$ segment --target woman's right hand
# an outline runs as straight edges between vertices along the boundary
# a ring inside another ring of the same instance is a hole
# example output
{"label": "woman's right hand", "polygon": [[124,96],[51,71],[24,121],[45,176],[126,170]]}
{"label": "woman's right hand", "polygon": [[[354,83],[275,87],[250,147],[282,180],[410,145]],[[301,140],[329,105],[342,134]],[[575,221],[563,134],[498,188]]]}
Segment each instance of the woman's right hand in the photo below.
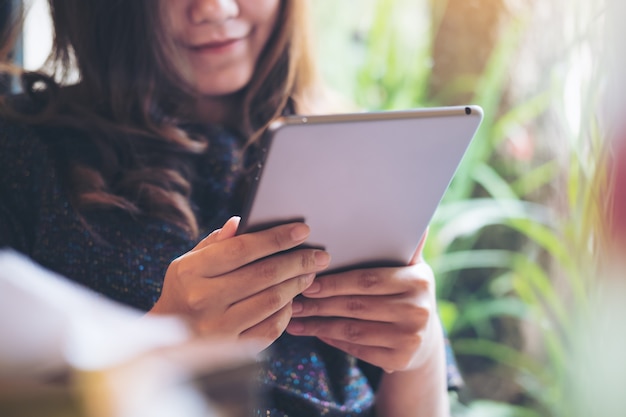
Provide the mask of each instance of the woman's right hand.
{"label": "woman's right hand", "polygon": [[200,335],[207,335],[234,340],[241,338],[255,338],[261,341],[262,348],[267,347],[282,334],[291,318],[292,299],[310,286],[316,273],[328,267],[330,257],[326,252],[312,249],[296,249],[286,252],[304,242],[310,233],[309,227],[302,223],[294,223],[275,227],[264,231],[236,236],[239,218],[233,216],[224,226],[209,235],[190,251],[172,262],[167,270],[160,297],[150,312],[158,314],[174,314],[184,316]]}

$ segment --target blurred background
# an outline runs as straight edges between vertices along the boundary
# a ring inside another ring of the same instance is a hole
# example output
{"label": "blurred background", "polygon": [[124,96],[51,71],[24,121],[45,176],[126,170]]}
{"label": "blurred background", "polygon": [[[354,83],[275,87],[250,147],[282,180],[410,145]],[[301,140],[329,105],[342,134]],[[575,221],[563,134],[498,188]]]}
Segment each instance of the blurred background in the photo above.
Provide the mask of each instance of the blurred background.
{"label": "blurred background", "polygon": [[425,254],[437,277],[440,312],[466,383],[458,393],[455,416],[541,416],[626,415],[625,406],[608,401],[621,395],[615,386],[624,379],[623,358],[607,347],[619,345],[619,314],[623,298],[615,297],[616,309],[600,310],[611,305],[605,294],[624,294],[614,287],[606,287],[598,274],[610,218],[607,187],[609,174],[608,145],[618,127],[621,91],[613,70],[621,36],[611,33],[621,29],[623,12],[608,1],[546,0],[314,0],[317,45],[324,76],[330,86],[365,110],[393,109],[477,103],[485,109],[485,120],[432,222]]}
{"label": "blurred background", "polygon": [[[453,409],[456,416],[624,416],[626,411],[619,389],[626,375],[621,354],[626,339],[620,330],[623,305],[620,268],[606,266],[613,205],[611,169],[615,164],[610,145],[620,136],[621,91],[619,53],[621,1],[547,0],[313,0],[312,7],[322,74],[331,88],[364,110],[381,110],[477,103],[485,110],[484,122],[433,220],[425,253],[436,274],[440,313],[465,381]],[[50,32],[44,0],[33,0],[15,59],[31,70],[42,66],[50,46]]]}

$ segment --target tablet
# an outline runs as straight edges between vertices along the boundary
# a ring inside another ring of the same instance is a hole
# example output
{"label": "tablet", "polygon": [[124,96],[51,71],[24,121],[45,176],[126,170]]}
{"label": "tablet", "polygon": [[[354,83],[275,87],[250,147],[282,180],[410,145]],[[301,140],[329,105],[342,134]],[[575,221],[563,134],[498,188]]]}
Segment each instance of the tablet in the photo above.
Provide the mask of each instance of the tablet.
{"label": "tablet", "polygon": [[332,257],[328,273],[353,268],[381,266],[401,266],[409,263],[454,174],[477,130],[484,115],[479,106],[463,106],[349,114],[284,117],[271,124],[262,143],[263,157],[248,200],[243,210],[239,233],[251,232],[294,221],[303,221],[311,227],[311,234],[305,246],[325,248]]}

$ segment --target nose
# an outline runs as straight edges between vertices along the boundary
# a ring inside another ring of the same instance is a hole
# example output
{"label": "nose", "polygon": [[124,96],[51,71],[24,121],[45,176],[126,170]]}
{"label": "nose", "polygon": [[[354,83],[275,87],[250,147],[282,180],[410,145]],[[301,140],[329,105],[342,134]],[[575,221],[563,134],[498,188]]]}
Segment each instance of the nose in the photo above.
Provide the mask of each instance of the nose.
{"label": "nose", "polygon": [[191,24],[216,23],[220,23],[237,16],[239,13],[239,6],[236,0],[193,0],[189,6],[188,13]]}

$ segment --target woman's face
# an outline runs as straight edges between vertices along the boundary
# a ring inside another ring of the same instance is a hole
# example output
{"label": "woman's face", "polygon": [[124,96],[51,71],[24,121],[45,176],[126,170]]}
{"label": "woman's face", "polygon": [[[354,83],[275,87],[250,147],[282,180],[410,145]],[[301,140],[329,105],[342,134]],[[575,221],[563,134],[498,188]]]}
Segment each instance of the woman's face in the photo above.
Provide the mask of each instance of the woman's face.
{"label": "woman's face", "polygon": [[280,0],[164,0],[164,10],[170,23],[171,35],[186,62],[191,83],[195,86],[200,94],[206,97],[217,97],[232,94],[246,86],[251,79],[259,56],[273,30],[280,9]]}

